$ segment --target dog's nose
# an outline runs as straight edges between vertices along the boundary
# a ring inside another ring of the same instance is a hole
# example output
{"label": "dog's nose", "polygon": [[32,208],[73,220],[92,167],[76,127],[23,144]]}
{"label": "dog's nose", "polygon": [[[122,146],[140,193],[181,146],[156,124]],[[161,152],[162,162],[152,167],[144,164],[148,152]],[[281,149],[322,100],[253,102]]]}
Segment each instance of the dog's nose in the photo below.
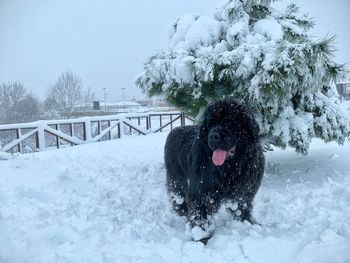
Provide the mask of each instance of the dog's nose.
{"label": "dog's nose", "polygon": [[209,142],[213,144],[216,144],[220,142],[221,141],[221,137],[219,133],[215,131],[211,131],[213,132],[210,132],[209,137]]}

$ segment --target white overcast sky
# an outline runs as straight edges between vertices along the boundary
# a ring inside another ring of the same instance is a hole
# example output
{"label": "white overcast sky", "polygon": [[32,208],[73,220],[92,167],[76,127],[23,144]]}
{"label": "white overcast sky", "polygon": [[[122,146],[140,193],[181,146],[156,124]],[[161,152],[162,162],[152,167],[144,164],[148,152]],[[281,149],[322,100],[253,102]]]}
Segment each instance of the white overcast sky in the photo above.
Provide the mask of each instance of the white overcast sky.
{"label": "white overcast sky", "polygon": [[[61,72],[70,70],[82,78],[84,86],[90,86],[99,98],[103,98],[103,88],[107,89],[109,101],[121,99],[122,93],[121,88],[126,88],[126,95],[127,99],[144,97],[134,84],[134,79],[142,70],[142,65],[149,56],[169,45],[168,34],[170,24],[176,17],[193,12],[211,16],[217,7],[223,4],[227,0],[150,0],[144,1],[126,0],[0,0],[0,83],[18,81],[24,83],[27,88],[42,97],[47,87],[55,81]],[[315,36],[324,36],[328,34],[337,36],[337,46],[336,61],[342,63],[350,63],[350,0],[294,0],[304,12],[312,15],[317,23],[314,32]],[[285,7],[289,0],[273,4],[278,7]]]}

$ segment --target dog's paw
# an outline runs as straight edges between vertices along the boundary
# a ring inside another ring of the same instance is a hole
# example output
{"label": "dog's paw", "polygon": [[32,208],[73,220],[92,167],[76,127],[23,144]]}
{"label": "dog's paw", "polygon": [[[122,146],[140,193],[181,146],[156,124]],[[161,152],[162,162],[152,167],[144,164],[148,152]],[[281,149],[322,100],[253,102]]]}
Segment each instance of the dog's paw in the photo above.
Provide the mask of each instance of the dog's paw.
{"label": "dog's paw", "polygon": [[206,245],[208,241],[212,236],[214,232],[215,228],[215,225],[208,222],[204,223],[206,224],[198,225],[194,225],[190,223],[187,223],[186,226],[186,231],[187,235],[192,236],[190,237],[194,240],[192,241],[197,241],[201,242],[205,245]]}
{"label": "dog's paw", "polygon": [[208,240],[210,238],[211,234],[210,232],[206,230],[199,226],[195,226],[191,229],[191,233],[194,241]]}
{"label": "dog's paw", "polygon": [[205,245],[207,245],[208,242],[211,237],[211,234],[209,237],[203,238],[197,241],[203,243]]}

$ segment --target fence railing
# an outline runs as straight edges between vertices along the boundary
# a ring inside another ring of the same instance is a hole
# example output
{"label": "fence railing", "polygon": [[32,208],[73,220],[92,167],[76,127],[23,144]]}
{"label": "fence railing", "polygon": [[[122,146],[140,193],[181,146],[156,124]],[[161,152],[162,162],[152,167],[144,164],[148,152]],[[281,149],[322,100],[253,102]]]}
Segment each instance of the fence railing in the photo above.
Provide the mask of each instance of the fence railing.
{"label": "fence railing", "polygon": [[195,121],[181,112],[163,112],[161,113],[147,113],[123,114],[106,116],[86,117],[75,119],[53,120],[42,120],[30,123],[12,124],[0,125],[0,151],[12,153],[27,153],[37,151],[43,151],[47,149],[58,148],[120,138],[126,135],[130,135],[134,134],[141,135],[171,130],[175,127],[190,124],[194,124]]}

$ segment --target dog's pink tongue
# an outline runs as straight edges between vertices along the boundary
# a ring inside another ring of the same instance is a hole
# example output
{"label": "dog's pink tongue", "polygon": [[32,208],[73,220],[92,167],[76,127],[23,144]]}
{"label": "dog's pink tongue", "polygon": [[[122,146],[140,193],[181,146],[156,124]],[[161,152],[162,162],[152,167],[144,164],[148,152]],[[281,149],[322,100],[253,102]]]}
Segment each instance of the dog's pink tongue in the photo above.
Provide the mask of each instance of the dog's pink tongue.
{"label": "dog's pink tongue", "polygon": [[217,166],[221,166],[225,161],[227,154],[227,152],[223,150],[216,150],[213,152],[212,159],[213,163]]}

